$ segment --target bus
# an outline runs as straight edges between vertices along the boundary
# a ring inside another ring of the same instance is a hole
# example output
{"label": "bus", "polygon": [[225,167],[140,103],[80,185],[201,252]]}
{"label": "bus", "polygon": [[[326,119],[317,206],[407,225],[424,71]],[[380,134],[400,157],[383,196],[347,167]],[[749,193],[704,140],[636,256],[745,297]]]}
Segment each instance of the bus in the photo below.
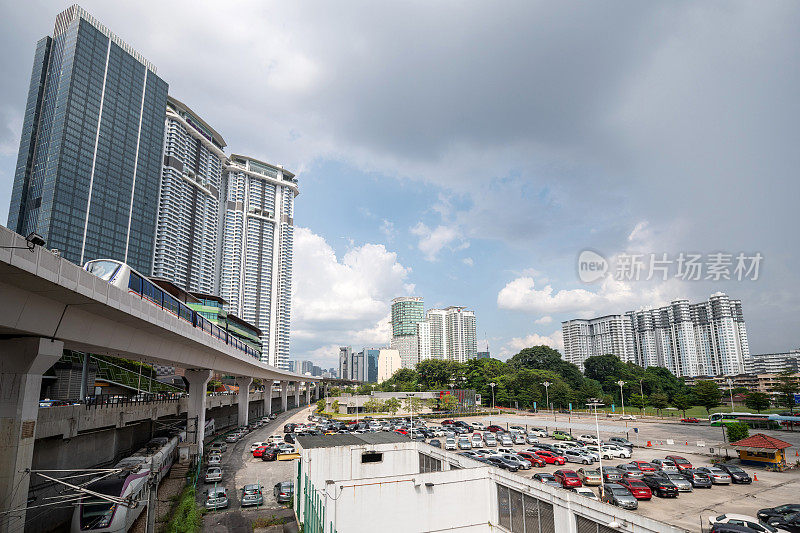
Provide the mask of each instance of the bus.
{"label": "bus", "polygon": [[750,424],[761,422],[769,423],[770,415],[768,414],[755,414],[747,412],[733,412],[729,413],[714,413],[709,416],[709,421],[711,426],[718,426],[727,425],[731,423],[742,422]]}

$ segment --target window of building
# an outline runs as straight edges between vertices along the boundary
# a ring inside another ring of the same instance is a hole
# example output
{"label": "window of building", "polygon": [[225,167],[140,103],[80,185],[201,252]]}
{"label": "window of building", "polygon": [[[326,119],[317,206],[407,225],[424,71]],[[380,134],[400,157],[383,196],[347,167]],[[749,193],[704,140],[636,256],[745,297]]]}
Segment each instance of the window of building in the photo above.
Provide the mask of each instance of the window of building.
{"label": "window of building", "polygon": [[382,458],[383,454],[376,452],[364,452],[361,457],[362,463],[373,463],[382,462]]}
{"label": "window of building", "polygon": [[498,499],[499,526],[513,533],[555,533],[554,517],[552,504],[545,502],[499,484],[497,485]]}
{"label": "window of building", "polygon": [[587,518],[576,514],[577,533],[614,533],[616,530]]}
{"label": "window of building", "polygon": [[420,473],[437,472],[442,470],[442,466],[441,461],[425,454],[419,453],[419,463]]}

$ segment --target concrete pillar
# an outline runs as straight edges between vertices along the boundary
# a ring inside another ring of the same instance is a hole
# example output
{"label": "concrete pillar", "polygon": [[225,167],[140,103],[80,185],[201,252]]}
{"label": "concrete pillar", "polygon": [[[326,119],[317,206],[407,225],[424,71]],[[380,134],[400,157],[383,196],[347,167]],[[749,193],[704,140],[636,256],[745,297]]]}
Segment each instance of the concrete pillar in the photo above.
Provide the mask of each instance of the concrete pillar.
{"label": "concrete pillar", "polygon": [[289,381],[281,381],[281,405],[284,412],[288,410],[288,391]]}
{"label": "concrete pillar", "polygon": [[197,444],[197,454],[202,457],[205,427],[206,405],[206,395],[207,385],[212,375],[212,371],[208,369],[186,369],[184,378],[189,382],[189,395],[187,419],[187,442]]}
{"label": "concrete pillar", "polygon": [[312,382],[306,382],[306,405],[310,405],[311,403],[311,388],[313,384]]}
{"label": "concrete pillar", "polygon": [[249,422],[249,388],[253,380],[253,377],[237,377],[236,382],[239,388],[238,393],[238,426],[247,426]]}
{"label": "concrete pillar", "polygon": [[[42,376],[63,354],[63,342],[35,337],[0,339],[0,512],[21,509],[26,507],[31,476],[29,472],[32,462]],[[27,512],[23,510],[0,516],[0,533],[23,531]]]}
{"label": "concrete pillar", "polygon": [[268,416],[271,414],[272,398],[272,392],[273,380],[265,380],[264,391],[264,395],[263,399],[264,405],[263,410],[264,416]]}
{"label": "concrete pillar", "polygon": [[298,408],[300,405],[300,394],[301,382],[299,381],[295,381],[295,408]]}

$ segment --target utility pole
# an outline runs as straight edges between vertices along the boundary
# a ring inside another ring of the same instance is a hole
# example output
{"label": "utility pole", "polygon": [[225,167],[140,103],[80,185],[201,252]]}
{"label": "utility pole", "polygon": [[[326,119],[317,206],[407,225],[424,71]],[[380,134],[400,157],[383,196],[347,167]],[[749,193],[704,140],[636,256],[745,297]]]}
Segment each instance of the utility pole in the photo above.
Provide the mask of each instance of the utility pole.
{"label": "utility pole", "polygon": [[550,409],[549,398],[549,386],[552,384],[548,381],[546,381],[541,384],[545,387],[546,391],[546,405],[547,409]]}
{"label": "utility pole", "polygon": [[622,416],[625,416],[624,402],[623,387],[625,383],[622,379],[617,382],[618,386],[619,384],[621,395]]}

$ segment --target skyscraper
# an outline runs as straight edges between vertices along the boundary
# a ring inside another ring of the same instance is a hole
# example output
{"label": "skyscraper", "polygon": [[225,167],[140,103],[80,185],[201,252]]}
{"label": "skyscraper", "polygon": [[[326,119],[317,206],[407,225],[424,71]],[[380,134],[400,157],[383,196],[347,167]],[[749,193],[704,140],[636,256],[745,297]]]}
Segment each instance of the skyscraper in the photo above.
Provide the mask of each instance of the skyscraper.
{"label": "skyscraper", "polygon": [[678,376],[719,375],[733,375],[745,372],[744,363],[749,357],[749,344],[740,300],[731,300],[725,293],[714,293],[707,301],[691,304],[686,300],[676,300],[661,308],[627,312],[632,324],[636,362],[642,366],[663,366]]}
{"label": "skyscraper", "polygon": [[398,350],[404,368],[414,368],[419,359],[418,350],[417,323],[424,321],[424,310],[423,297],[399,297],[393,299],[391,308],[392,326],[391,348]]}
{"label": "skyscraper", "polygon": [[431,309],[427,311],[425,321],[417,325],[419,344],[419,360],[432,359],[444,359],[463,362],[477,357],[476,321],[474,312],[463,307],[457,306],[451,306],[444,309]]}
{"label": "skyscraper", "polygon": [[352,347],[348,346],[339,348],[339,355],[338,378],[346,380],[351,379],[352,351]]}
{"label": "skyscraper", "polygon": [[224,211],[220,284],[220,295],[229,302],[229,311],[256,325],[263,332],[264,362],[285,370],[289,355],[289,341],[292,275],[294,198],[299,192],[296,176],[280,167],[245,156],[232,154],[223,174],[226,197]]}
{"label": "skyscraper", "polygon": [[218,290],[221,235],[221,209],[225,196],[222,174],[227,158],[224,152],[225,142],[221,135],[184,104],[169,96],[166,109],[164,151],[153,264],[153,275],[168,279],[185,290],[216,294]]}
{"label": "skyscraper", "polygon": [[635,356],[633,344],[633,334],[630,317],[623,315],[609,315],[591,319],[575,319],[562,322],[562,328],[564,347],[564,359],[576,365],[583,371],[583,362],[589,357],[608,354],[617,355],[623,362],[635,362]]}
{"label": "skyscraper", "polygon": [[164,131],[163,124],[168,84],[156,75],[156,67],[76,4],[57,15],[52,37],[43,37],[36,46],[7,226],[24,236],[36,230],[47,242],[47,248],[57,248],[66,259],[80,264],[91,259],[108,258],[124,261],[147,276],[151,273]]}

